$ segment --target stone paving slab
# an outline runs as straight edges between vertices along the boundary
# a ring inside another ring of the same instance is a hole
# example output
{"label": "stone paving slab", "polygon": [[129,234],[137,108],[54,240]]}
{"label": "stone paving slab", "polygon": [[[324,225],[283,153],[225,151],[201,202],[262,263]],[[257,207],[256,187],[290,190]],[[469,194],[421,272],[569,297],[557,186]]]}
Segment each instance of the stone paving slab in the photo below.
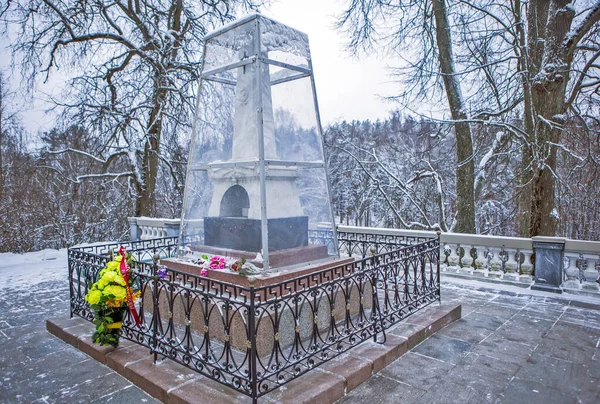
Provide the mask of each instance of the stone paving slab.
{"label": "stone paving slab", "polygon": [[427,390],[440,381],[447,375],[452,368],[450,364],[433,358],[418,354],[412,351],[404,356],[402,361],[395,361],[379,373],[379,374],[388,378],[423,390]]}
{"label": "stone paving slab", "polygon": [[346,395],[343,401],[348,404],[373,403],[382,403],[386,402],[393,403],[411,404],[416,402],[427,390],[407,384],[398,382],[388,378],[380,374],[376,374],[367,381],[358,389],[352,393],[354,394]]}
{"label": "stone paving slab", "polygon": [[448,363],[455,364],[459,362],[466,354],[472,348],[472,344],[466,341],[461,340],[444,336],[444,335],[437,334],[432,336],[422,343],[413,349],[413,352]]}
{"label": "stone paving slab", "polygon": [[[381,344],[370,341],[366,341],[342,355],[310,371],[298,378],[264,396],[260,401],[275,403],[333,403],[371,377],[373,373],[380,371],[406,353],[409,348],[409,340],[415,346],[444,327],[460,318],[461,309],[460,304],[449,304],[443,305],[433,304],[415,313],[407,319],[411,324],[402,323],[394,328],[396,332],[405,335],[387,334],[385,342]],[[152,396],[165,403],[235,403],[252,402],[249,398],[234,390],[209,379],[188,368],[167,359],[154,363],[153,356],[147,348],[137,346],[133,343],[125,340],[117,349],[110,347],[102,347],[92,343],[89,336],[93,330],[93,325],[81,319],[69,319],[59,318],[47,320],[47,330],[77,348],[99,362],[107,365]]]}

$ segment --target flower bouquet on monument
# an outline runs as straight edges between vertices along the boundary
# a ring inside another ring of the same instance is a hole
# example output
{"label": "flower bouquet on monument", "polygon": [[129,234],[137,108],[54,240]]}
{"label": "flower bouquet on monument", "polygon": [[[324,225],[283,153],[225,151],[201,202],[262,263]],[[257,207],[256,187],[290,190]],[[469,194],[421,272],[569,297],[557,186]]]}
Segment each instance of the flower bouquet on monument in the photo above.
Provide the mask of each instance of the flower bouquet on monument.
{"label": "flower bouquet on monument", "polygon": [[93,337],[93,342],[102,345],[118,346],[124,320],[129,310],[137,324],[141,324],[135,305],[135,300],[140,297],[140,292],[133,290],[132,268],[133,261],[131,254],[127,254],[122,246],[118,254],[99,272],[97,281],[91,285],[85,299],[90,305],[95,315],[93,322],[96,327]]}
{"label": "flower bouquet on monument", "polygon": [[[192,259],[193,263],[202,267],[200,275],[203,276],[207,276],[209,270],[218,271],[227,271],[246,276],[257,275],[261,274],[262,270],[251,262],[248,262],[245,258],[223,257],[225,256],[202,254],[200,258]],[[259,260],[259,254],[255,260]]]}

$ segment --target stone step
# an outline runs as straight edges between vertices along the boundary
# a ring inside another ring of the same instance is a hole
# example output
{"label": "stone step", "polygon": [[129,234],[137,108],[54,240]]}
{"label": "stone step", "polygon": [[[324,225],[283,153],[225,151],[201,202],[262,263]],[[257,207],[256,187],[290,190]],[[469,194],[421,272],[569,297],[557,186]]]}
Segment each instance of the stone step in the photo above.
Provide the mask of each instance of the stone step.
{"label": "stone step", "polygon": [[[386,341],[382,344],[366,341],[345,353],[325,363],[262,397],[257,401],[267,403],[333,403],[339,399],[431,335],[461,317],[461,305],[439,305],[435,303],[420,310],[386,331]],[[157,399],[167,404],[200,403],[252,403],[250,398],[195,371],[168,359],[160,360],[155,363],[149,349],[123,339],[117,349],[110,347],[103,347],[92,343],[93,324],[79,318],[57,318],[47,320],[47,331],[84,352],[98,361],[108,366]]]}

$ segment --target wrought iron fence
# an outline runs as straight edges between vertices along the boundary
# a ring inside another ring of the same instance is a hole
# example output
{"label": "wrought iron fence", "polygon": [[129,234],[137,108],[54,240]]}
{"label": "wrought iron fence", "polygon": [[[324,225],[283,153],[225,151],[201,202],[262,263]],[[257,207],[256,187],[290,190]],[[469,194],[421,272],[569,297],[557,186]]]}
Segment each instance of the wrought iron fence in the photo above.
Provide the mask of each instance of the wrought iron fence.
{"label": "wrought iron fence", "polygon": [[[157,276],[158,264],[150,259],[156,255],[169,258],[176,254],[177,238],[168,238],[123,244],[136,257],[135,282],[142,295],[138,303],[141,325],[136,325],[130,317],[124,322],[123,337],[149,348],[155,355],[169,358],[257,400],[262,396],[366,340],[385,341],[385,330],[424,306],[440,299],[439,268],[440,247],[439,239],[413,240],[398,240],[345,233],[340,235],[340,249],[362,255],[358,259],[268,286],[244,287],[167,268],[167,275],[163,280]],[[84,299],[87,289],[110,258],[110,252],[122,244],[113,243],[69,249],[69,268],[71,291],[71,313],[92,321],[93,315]],[[311,237],[329,237],[323,233],[313,233]]]}

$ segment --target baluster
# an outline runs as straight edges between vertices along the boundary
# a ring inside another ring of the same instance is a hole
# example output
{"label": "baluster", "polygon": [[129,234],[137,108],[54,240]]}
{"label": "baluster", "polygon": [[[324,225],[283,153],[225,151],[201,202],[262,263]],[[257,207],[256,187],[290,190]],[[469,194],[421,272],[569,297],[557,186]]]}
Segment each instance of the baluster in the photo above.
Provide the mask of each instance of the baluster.
{"label": "baluster", "polygon": [[455,244],[447,244],[450,248],[450,254],[448,257],[448,271],[457,272],[459,271],[459,263],[460,259],[458,254],[457,253],[457,247],[459,247]]}
{"label": "baluster", "polygon": [[515,257],[517,250],[515,249],[506,249],[507,256],[507,260],[505,264],[506,272],[504,275],[504,279],[515,281],[519,281],[518,267],[518,263]]}
{"label": "baluster", "polygon": [[576,253],[565,253],[565,257],[567,262],[567,266],[565,268],[565,275],[567,279],[563,282],[562,289],[569,289],[580,290],[581,284],[578,279],[579,277],[579,270],[577,267],[577,261],[580,255]]}
{"label": "baluster", "polygon": [[586,265],[583,273],[585,280],[582,286],[583,289],[597,291],[599,290],[598,284],[596,281],[598,278],[599,274],[596,268],[596,265],[598,260],[598,256],[585,254],[583,256],[586,261]]}
{"label": "baluster", "polygon": [[521,272],[520,281],[522,282],[529,283],[533,282],[533,265],[531,262],[531,257],[533,252],[529,250],[522,250],[523,257],[523,262],[521,265]]}
{"label": "baluster", "polygon": [[486,248],[483,246],[476,246],[477,256],[475,260],[475,270],[473,271],[473,275],[483,277],[486,275]]}
{"label": "baluster", "polygon": [[472,265],[473,261],[473,259],[471,255],[471,250],[472,246],[470,245],[461,245],[462,249],[463,247],[464,254],[460,261],[461,263],[462,268],[461,268],[459,273],[472,275],[473,273],[473,269],[474,269]]}
{"label": "baluster", "polygon": [[447,244],[445,243],[440,242],[440,258],[439,256],[440,264],[440,271],[442,272],[446,272],[448,266],[447,257],[448,259],[447,248]]}
{"label": "baluster", "polygon": [[492,277],[501,278],[503,277],[502,266],[502,260],[500,256],[501,249],[496,247],[489,247],[492,254],[492,257],[490,261],[490,270],[488,273],[488,277]]}

